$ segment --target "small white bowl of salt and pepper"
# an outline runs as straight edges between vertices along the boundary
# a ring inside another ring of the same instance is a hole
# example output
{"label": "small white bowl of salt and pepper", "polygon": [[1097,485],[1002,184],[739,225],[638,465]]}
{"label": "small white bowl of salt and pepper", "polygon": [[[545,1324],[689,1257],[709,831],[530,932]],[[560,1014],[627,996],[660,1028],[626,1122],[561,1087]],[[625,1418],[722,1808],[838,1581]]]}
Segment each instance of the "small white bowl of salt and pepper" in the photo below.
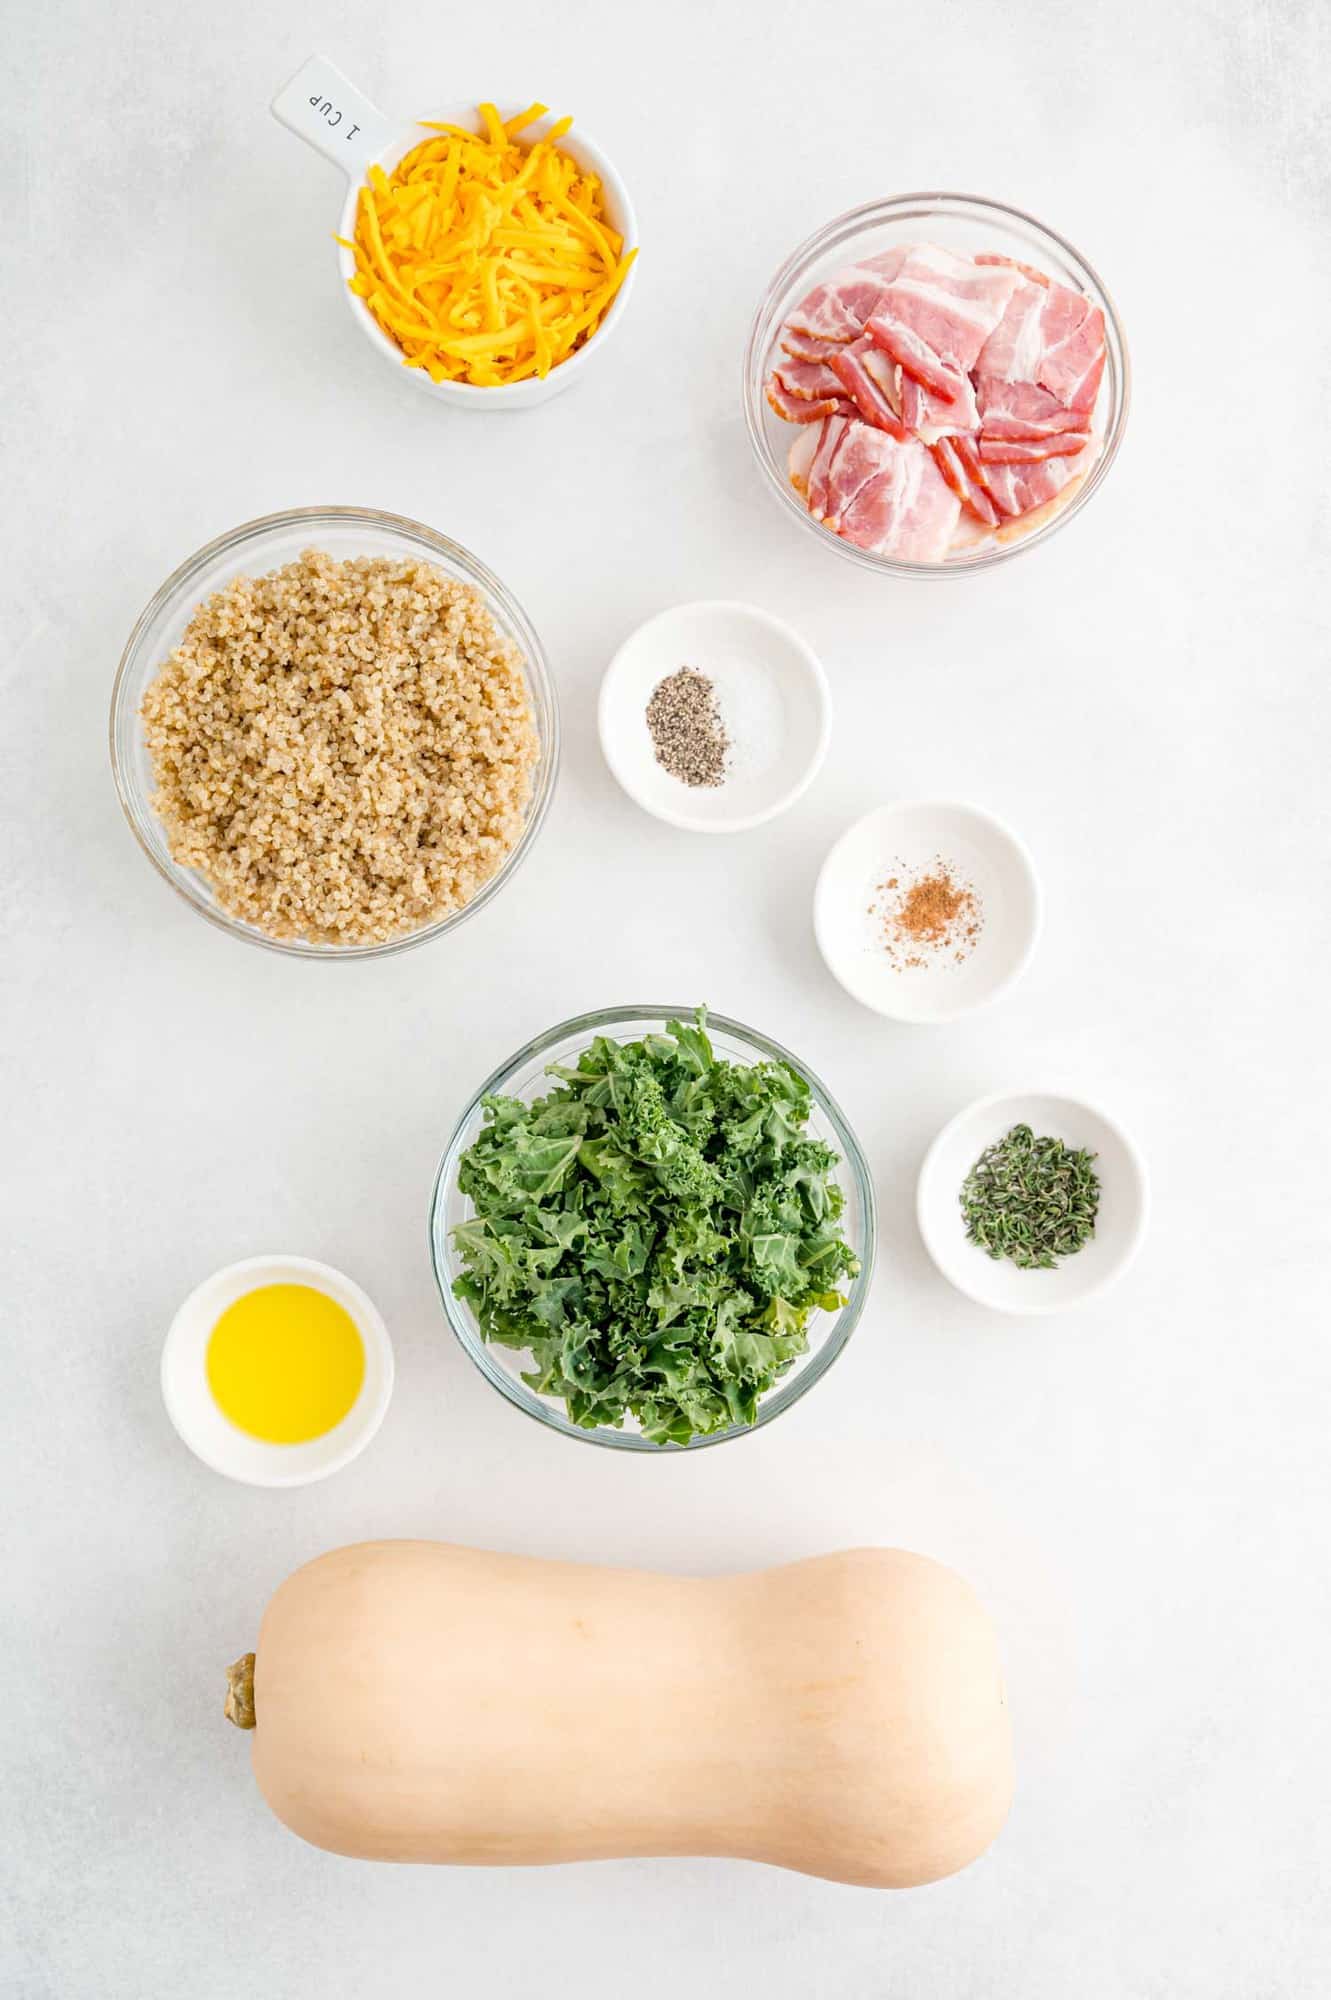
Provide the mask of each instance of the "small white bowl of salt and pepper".
{"label": "small white bowl of salt and pepper", "polygon": [[790,626],[759,608],[735,601],[703,601],[672,607],[638,627],[616,652],[603,678],[597,711],[600,740],[609,768],[625,791],[645,810],[675,827],[698,832],[739,832],[763,824],[793,803],[811,783],[824,761],[830,740],[831,702],[827,679],[818,657]]}

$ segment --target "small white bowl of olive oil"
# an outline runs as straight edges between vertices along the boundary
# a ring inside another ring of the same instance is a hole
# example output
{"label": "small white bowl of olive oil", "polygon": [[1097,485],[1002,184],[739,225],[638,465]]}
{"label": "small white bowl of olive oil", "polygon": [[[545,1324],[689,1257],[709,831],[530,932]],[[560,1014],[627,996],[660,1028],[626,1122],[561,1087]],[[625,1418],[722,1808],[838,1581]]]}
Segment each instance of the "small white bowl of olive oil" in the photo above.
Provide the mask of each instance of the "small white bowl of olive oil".
{"label": "small white bowl of olive oil", "polygon": [[168,1414],[180,1438],[206,1465],[228,1477],[251,1485],[290,1487],[312,1483],[342,1468],[363,1450],[380,1426],[393,1390],[394,1366],[390,1337],[378,1310],[358,1285],[331,1266],[296,1256],[270,1255],[234,1263],[203,1281],[180,1306],[165,1339],[161,1367],[162,1392]]}

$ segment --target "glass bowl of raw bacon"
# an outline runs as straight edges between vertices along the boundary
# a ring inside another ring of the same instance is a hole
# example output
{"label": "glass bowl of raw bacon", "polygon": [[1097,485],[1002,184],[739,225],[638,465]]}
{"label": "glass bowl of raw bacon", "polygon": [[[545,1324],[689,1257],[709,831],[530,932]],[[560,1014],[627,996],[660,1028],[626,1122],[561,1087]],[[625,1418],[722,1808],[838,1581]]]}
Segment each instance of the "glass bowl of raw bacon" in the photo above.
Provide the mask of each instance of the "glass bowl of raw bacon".
{"label": "glass bowl of raw bacon", "polygon": [[948,575],[990,566],[1042,541],[1082,509],[1103,481],[1121,443],[1129,401],[1128,352],[1115,307],[1093,267],[1066,240],[1015,208],[963,195],[919,194],[868,203],[828,224],[799,247],[777,273],[755,317],[743,368],[746,420],[754,452],[780,502],[844,555],[865,566],[897,574]]}

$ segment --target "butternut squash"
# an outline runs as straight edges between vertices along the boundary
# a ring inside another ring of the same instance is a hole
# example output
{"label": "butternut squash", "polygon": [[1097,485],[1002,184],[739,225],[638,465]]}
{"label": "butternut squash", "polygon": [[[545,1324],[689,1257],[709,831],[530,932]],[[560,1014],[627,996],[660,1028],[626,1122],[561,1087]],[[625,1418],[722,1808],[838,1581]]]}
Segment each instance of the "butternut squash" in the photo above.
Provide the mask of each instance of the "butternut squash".
{"label": "butternut squash", "polygon": [[357,1858],[478,1864],[548,1863],[618,1856],[700,1854],[751,1858],[854,1884],[895,1887],[924,1883],[963,1868],[995,1838],[1008,1810],[1012,1784],[1010,1731],[993,1629],[969,1588],[949,1569],[899,1549],[856,1549],[753,1574],[701,1580],[534,1560],[421,1541],[343,1547],[298,1570],[278,1589],[262,1621],[256,1652],[233,1667],[227,1714],[253,1731],[253,1767],[262,1796],[285,1824],[313,1844]]}

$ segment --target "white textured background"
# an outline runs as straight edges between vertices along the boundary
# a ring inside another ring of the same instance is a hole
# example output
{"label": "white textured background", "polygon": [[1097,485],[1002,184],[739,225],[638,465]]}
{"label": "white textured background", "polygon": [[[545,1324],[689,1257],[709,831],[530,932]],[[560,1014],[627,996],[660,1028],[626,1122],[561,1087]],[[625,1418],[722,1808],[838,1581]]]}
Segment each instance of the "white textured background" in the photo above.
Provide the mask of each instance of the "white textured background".
{"label": "white textured background", "polygon": [[[5,643],[0,651],[4,949],[0,1469],[7,1504],[0,1614],[0,1991],[6,2000],[564,1994],[918,2000],[1304,2000],[1330,1984],[1327,979],[1327,13],[1313,0],[920,5],[567,4],[8,4]],[[998,1848],[957,1880],[895,1898],[708,1860],[475,1874],[359,1866],[306,1849],[267,1816],[220,1710],[221,1676],[284,1573],[328,1545],[381,1533],[433,1535],[533,1552],[714,1571],[876,1538],[908,1543],[962,1567],[1002,1622],[1019,1733],[1020,1797]],[[121,820],[106,762],[106,703],[123,638],[158,581],[204,539],[263,510],[318,501],[376,504],[430,521],[479,551],[524,600],[553,655],[565,710],[567,759],[547,832],[510,890],[454,939],[378,966],[288,964],[214,934],[156,881]],[[760,1437],[691,1458],[642,1462],[544,1436],[495,1397],[447,1336],[425,1255],[425,1205],[438,1150],[469,1088],[533,1031],[599,1003],[701,997],[803,1052],[850,1110],[877,1170],[883,1232],[877,1294],[843,1362],[807,1402]],[[1054,544],[985,578],[926,588],[862,577],[779,517],[746,457],[736,376],[753,301],[795,240],[857,200],[933,183],[1026,205],[1086,249],[1120,302],[1137,374],[1126,447],[1101,496]],[[376,365],[336,294],[337,175],[267,118],[269,95],[318,46],[395,114],[467,93],[541,97],[586,119],[632,184],[646,250],[629,321],[575,394],[518,418],[446,417]],[[635,812],[600,764],[592,697],[607,654],[637,620],[676,599],[745,595],[792,619],[825,655],[839,714],[819,785],[780,823],[725,845],[675,834]],[[398,1345],[398,1394],[372,1451],[328,1485],[284,1496],[225,1485],[176,1443],[157,1395],[158,1345],[177,1300],[213,1266],[273,1245],[337,1261],[380,1301]],[[1042,1080],[1101,1099],[1138,1133],[1155,1173],[1155,1226],[1132,1276],[1085,1314],[1029,1325],[985,1317],[931,1273],[911,1220],[913,1174],[935,1128],[981,1090]],[[821,971],[808,922],[815,868],[837,830],[877,800],[926,792],[975,797],[1021,828],[1045,872],[1050,923],[1030,976],[990,1014],[938,1032],[899,1030],[857,1009]]]}

